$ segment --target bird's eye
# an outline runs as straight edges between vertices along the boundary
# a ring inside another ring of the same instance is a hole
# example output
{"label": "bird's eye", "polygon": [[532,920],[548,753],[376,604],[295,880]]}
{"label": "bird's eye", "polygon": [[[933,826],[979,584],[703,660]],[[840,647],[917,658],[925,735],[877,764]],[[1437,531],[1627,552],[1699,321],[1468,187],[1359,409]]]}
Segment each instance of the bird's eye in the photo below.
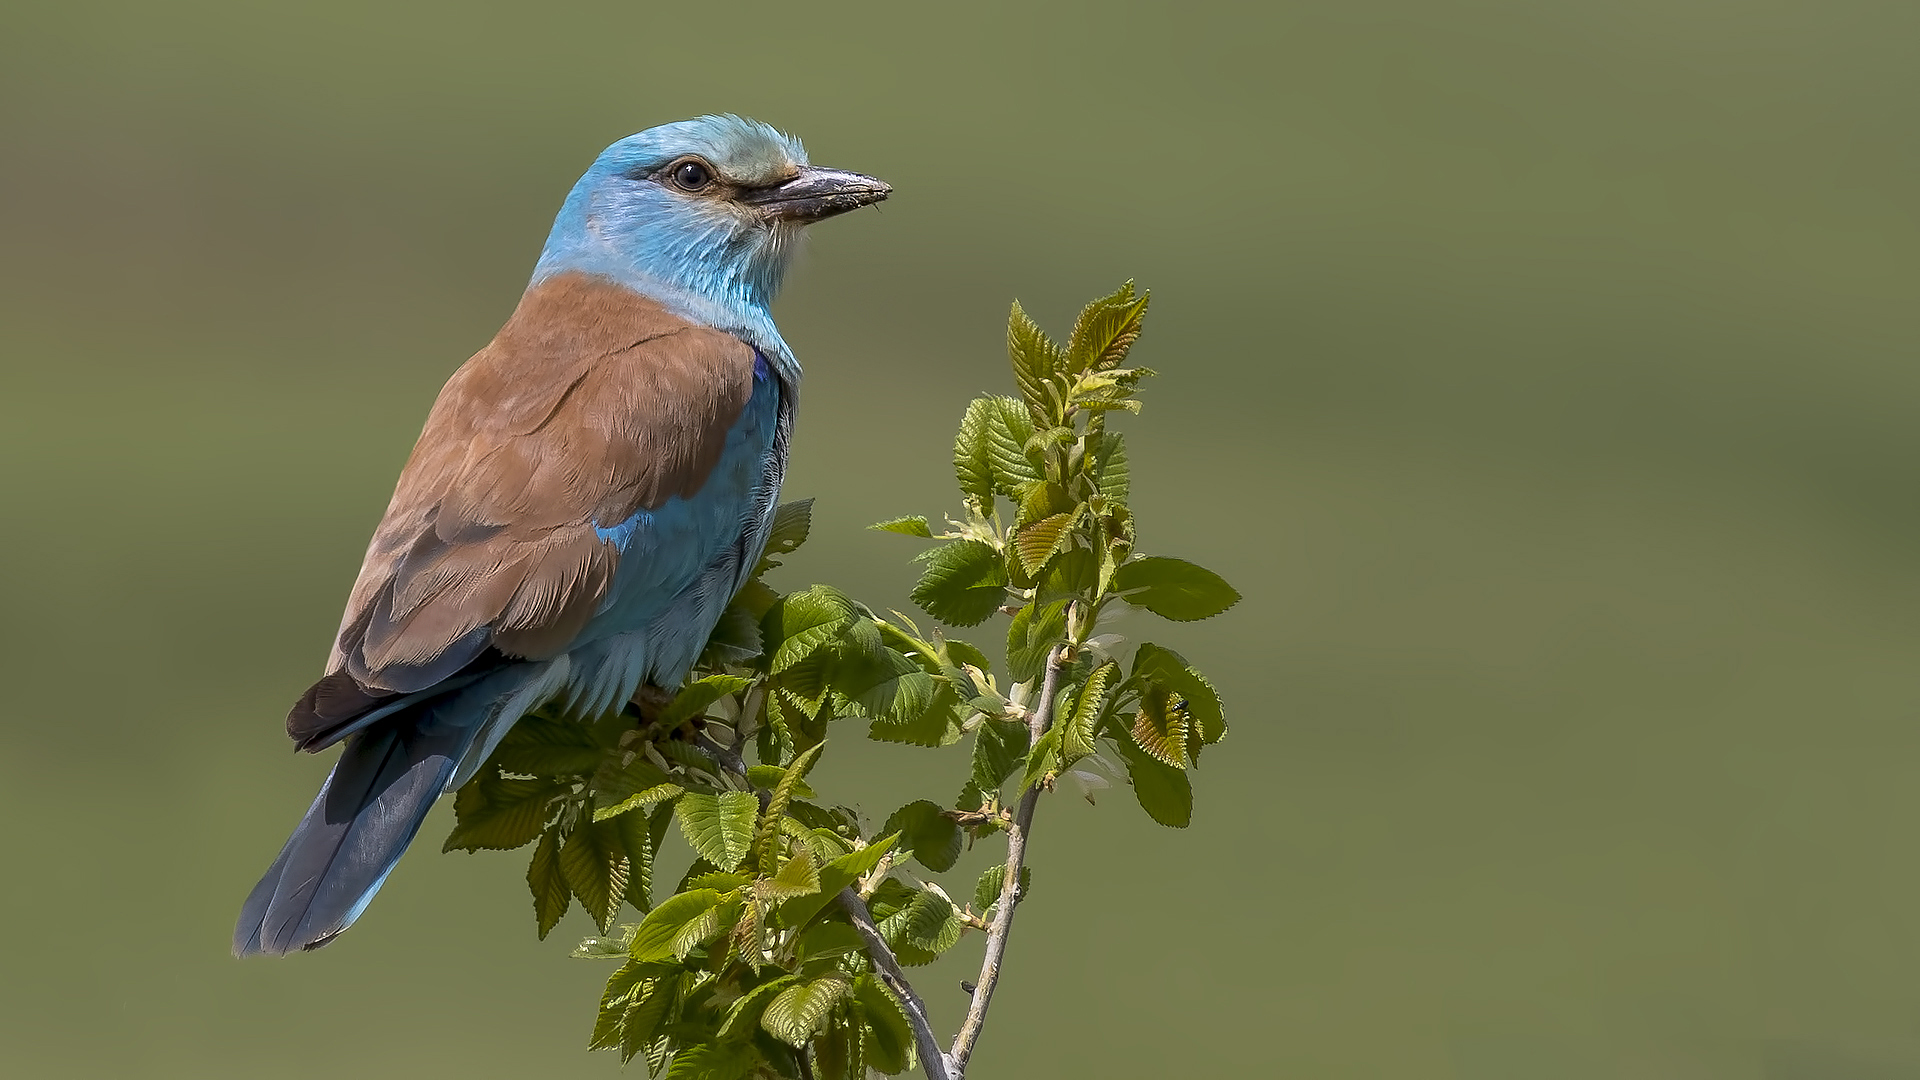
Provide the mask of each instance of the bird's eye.
{"label": "bird's eye", "polygon": [[669,177],[675,186],[686,192],[698,192],[709,186],[713,179],[711,169],[703,162],[696,160],[685,160],[670,167]]}

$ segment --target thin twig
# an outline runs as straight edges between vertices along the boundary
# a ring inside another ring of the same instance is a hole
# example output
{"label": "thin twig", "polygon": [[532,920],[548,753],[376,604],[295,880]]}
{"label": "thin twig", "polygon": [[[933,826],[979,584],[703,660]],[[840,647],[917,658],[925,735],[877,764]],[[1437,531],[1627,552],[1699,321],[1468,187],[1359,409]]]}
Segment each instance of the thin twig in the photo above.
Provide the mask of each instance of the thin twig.
{"label": "thin twig", "polygon": [[927,1080],[957,1080],[958,1074],[941,1048],[923,1003],[913,990],[891,949],[876,927],[866,904],[854,888],[848,886],[837,897],[866,946],[866,950],[881,978],[902,1004],[913,1032],[918,1055]]}
{"label": "thin twig", "polygon": [[[1028,838],[1042,787],[1038,783],[1024,792],[1012,822],[1008,827],[1007,859],[999,901],[990,926],[980,975],[974,987],[968,1014],[956,1037],[949,1055],[952,1066],[952,1080],[961,1080],[985,1020],[990,1001],[998,981],[1019,895],[1019,883]],[[1040,741],[1050,726],[1068,650],[1064,644],[1051,651],[1039,699],[1029,715],[1029,750]]]}

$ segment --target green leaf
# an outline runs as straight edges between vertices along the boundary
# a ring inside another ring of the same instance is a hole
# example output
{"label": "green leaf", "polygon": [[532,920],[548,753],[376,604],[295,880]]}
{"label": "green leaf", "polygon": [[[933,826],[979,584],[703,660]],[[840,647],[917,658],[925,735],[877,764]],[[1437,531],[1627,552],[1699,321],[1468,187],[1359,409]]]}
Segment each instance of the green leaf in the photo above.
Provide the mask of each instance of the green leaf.
{"label": "green leaf", "polygon": [[1019,531],[1015,536],[1014,547],[1028,575],[1038,575],[1055,555],[1062,551],[1072,537],[1072,529],[1078,517],[1075,511],[1055,514],[1034,522]]}
{"label": "green leaf", "polygon": [[771,792],[768,804],[757,825],[755,839],[760,851],[759,863],[763,874],[771,866],[775,857],[780,821],[786,816],[788,807],[799,788],[804,787],[803,779],[826,744],[820,743],[799,754],[788,767]]}
{"label": "green leaf", "polygon": [[863,1045],[867,1066],[888,1075],[896,1075],[908,1067],[910,1049],[913,1045],[912,1030],[902,1007],[878,978],[871,974],[863,974],[855,978],[852,993],[860,1008],[864,1022]]}
{"label": "green leaf", "polygon": [[591,774],[598,767],[605,752],[595,740],[591,731],[582,724],[558,719],[537,712],[523,718],[513,726],[495,751],[493,759],[503,771],[540,776]]}
{"label": "green leaf", "polygon": [[1113,586],[1128,603],[1147,609],[1173,621],[1190,621],[1208,618],[1224,612],[1240,599],[1240,594],[1216,574],[1185,560],[1161,556],[1139,558],[1120,565],[1114,575]]}
{"label": "green leaf", "polygon": [[[747,774],[749,783],[758,788],[770,791],[777,787],[786,775],[788,770],[785,766],[766,764],[748,766]],[[802,780],[797,782],[792,794],[797,797],[810,798],[816,795],[813,789]]]}
{"label": "green leaf", "polygon": [[1036,423],[1057,422],[1061,402],[1047,390],[1055,372],[1061,367],[1061,350],[1038,328],[1016,300],[1012,305],[1008,326],[1008,350],[1016,381]]}
{"label": "green leaf", "polygon": [[1098,719],[1111,681],[1118,673],[1118,665],[1111,660],[1092,671],[1073,697],[1070,709],[1062,708],[1062,755],[1069,763],[1093,753]]}
{"label": "green leaf", "polygon": [[769,1002],[785,989],[801,982],[804,976],[791,974],[777,977],[750,990],[729,1007],[717,1035],[722,1041],[739,1041],[749,1036],[758,1026],[760,1017]]}
{"label": "green leaf", "polygon": [[781,504],[776,510],[763,554],[752,576],[756,578],[782,563],[779,557],[791,553],[804,543],[810,531],[812,498]]}
{"label": "green leaf", "polygon": [[864,948],[864,941],[859,932],[847,922],[823,921],[807,930],[798,937],[795,944],[796,958],[802,961],[818,958],[861,952]]}
{"label": "green leaf", "polygon": [[1043,783],[1048,775],[1057,773],[1060,766],[1060,746],[1063,728],[1056,724],[1047,731],[1032,747],[1027,756],[1025,770],[1021,786],[1022,791]]}
{"label": "green leaf", "polygon": [[696,852],[721,870],[733,870],[750,854],[759,806],[753,792],[735,791],[716,794],[690,793],[682,796],[676,804],[676,812],[683,835]]}
{"label": "green leaf", "polygon": [[1038,679],[1044,671],[1048,657],[1053,648],[1065,639],[1068,601],[1057,601],[1037,608],[1032,603],[1022,607],[1013,617],[1008,629],[1007,660],[1011,677],[1018,683]]}
{"label": "green leaf", "polygon": [[1094,468],[1099,493],[1113,502],[1124,503],[1129,499],[1130,474],[1123,436],[1117,432],[1104,432],[1101,437]]}
{"label": "green leaf", "polygon": [[565,913],[570,905],[572,893],[565,880],[559,865],[560,827],[557,823],[545,830],[534,850],[527,874],[527,881],[533,897],[539,938],[543,940]]}
{"label": "green leaf", "polygon": [[778,873],[761,883],[761,895],[770,900],[782,900],[811,895],[820,891],[820,876],[810,853],[804,847],[783,863]]}
{"label": "green leaf", "polygon": [[920,966],[931,962],[959,941],[963,927],[950,901],[927,890],[915,890],[906,904],[877,923],[877,928],[903,965]]}
{"label": "green leaf", "polygon": [[713,889],[697,889],[677,894],[662,902],[649,913],[636,930],[628,952],[634,960],[646,962],[675,961],[673,942],[688,925],[699,919],[707,912],[723,902],[723,894]]}
{"label": "green leaf", "polygon": [[870,525],[870,529],[926,538],[932,537],[928,519],[922,515],[909,515],[880,522]]}
{"label": "green leaf", "polygon": [[1162,763],[1141,750],[1128,739],[1115,739],[1115,745],[1126,762],[1136,797],[1142,807],[1156,822],[1170,827],[1185,828],[1190,824],[1192,808],[1191,784],[1187,773]]}
{"label": "green leaf", "polygon": [[[1005,883],[1006,865],[1002,863],[989,868],[978,879],[973,899],[975,908],[982,914],[999,901]],[[1020,872],[1018,891],[1023,899],[1030,889],[1031,867],[1023,865]]]}
{"label": "green leaf", "polygon": [[843,593],[826,586],[815,585],[804,591],[788,594],[770,608],[761,625],[763,636],[772,651],[770,670],[777,673],[797,664],[823,645],[839,636],[860,616],[856,607]]}
{"label": "green leaf", "polygon": [[[776,598],[765,584],[754,580],[724,609],[710,634],[696,666],[702,668],[751,663],[762,654],[764,646],[759,624],[760,617]],[[765,604],[756,610],[753,603],[762,598]]]}
{"label": "green leaf", "polygon": [[1026,454],[1026,446],[1034,434],[1033,420],[1025,406],[1013,398],[995,397],[980,399],[988,402],[985,431],[985,455],[994,490],[999,494],[1015,499],[1023,486],[1041,482],[1044,478],[1042,471]]}
{"label": "green leaf", "polygon": [[954,626],[976,625],[998,611],[1005,602],[1007,581],[1003,559],[991,545],[979,540],[963,540],[931,549],[920,556],[927,566],[911,595],[913,602],[935,618]]}
{"label": "green leaf", "polygon": [[669,825],[672,814],[670,807],[659,806],[649,815],[636,813],[624,815],[612,819],[628,858],[629,866],[625,895],[626,901],[643,914],[651,909],[651,888],[654,857]]}
{"label": "green leaf", "polygon": [[638,792],[611,806],[594,809],[594,821],[602,821],[665,803],[670,803],[682,796],[686,791],[681,785],[670,783],[661,783]]}
{"label": "green leaf", "polygon": [[621,1019],[621,1035],[620,1048],[623,1062],[629,1060],[656,1040],[679,995],[678,978],[663,978],[651,982],[642,996],[627,1008]]}
{"label": "green leaf", "polygon": [[727,1043],[703,1043],[677,1050],[664,1080],[745,1080],[753,1066],[753,1050],[746,1045]]}
{"label": "green leaf", "polygon": [[1134,743],[1157,760],[1175,768],[1184,769],[1191,763],[1187,754],[1188,725],[1184,710],[1162,693],[1150,693],[1142,697],[1131,731]]}
{"label": "green leaf", "polygon": [[984,505],[991,505],[993,494],[993,473],[987,445],[987,432],[994,399],[983,397],[970,402],[960,424],[954,448],[954,463],[957,480],[963,494]]}
{"label": "green leaf", "polygon": [[910,851],[915,859],[936,873],[951,869],[962,850],[964,836],[959,826],[939,805],[927,800],[916,800],[896,810],[881,829],[882,833],[900,833],[900,850]]}
{"label": "green leaf", "polygon": [[1024,762],[1029,748],[1030,732],[1024,722],[989,719],[981,720],[975,731],[971,768],[971,781],[983,794],[997,792],[1004,783]]}
{"label": "green leaf", "polygon": [[819,869],[820,893],[787,901],[781,909],[782,919],[790,926],[802,926],[832,902],[839,892],[858,881],[874,868],[900,838],[895,834],[883,838],[858,850],[830,861]]}
{"label": "green leaf", "polygon": [[443,851],[464,849],[470,852],[480,849],[511,850],[537,839],[545,827],[553,800],[569,791],[567,784],[547,779],[509,779],[500,777],[496,769],[487,768],[460,789],[455,798],[456,826],[444,843]]}
{"label": "green leaf", "polygon": [[558,852],[558,861],[563,879],[604,933],[608,930],[625,896],[630,866],[620,827],[612,822],[595,823],[587,820],[576,826]]}
{"label": "green leaf", "polygon": [[1221,702],[1215,689],[1205,676],[1189,665],[1179,653],[1150,643],[1143,643],[1136,652],[1133,663],[1134,676],[1159,691],[1178,694],[1180,707],[1189,726],[1187,755],[1196,760],[1201,746],[1214,744],[1224,737],[1226,726]]}
{"label": "green leaf", "polygon": [[704,715],[710,706],[722,698],[746,689],[752,682],[746,678],[724,674],[712,674],[686,684],[660,716],[660,723],[671,727],[697,716]]}
{"label": "green leaf", "polygon": [[801,985],[789,987],[768,1003],[760,1017],[761,1026],[772,1035],[791,1046],[800,1047],[805,1045],[821,1027],[830,1011],[850,990],[850,979],[836,971]]}
{"label": "green leaf", "polygon": [[1089,303],[1079,315],[1071,333],[1066,351],[1068,369],[1075,372],[1104,370],[1119,365],[1139,335],[1149,300],[1149,295],[1134,296],[1133,282],[1129,281],[1113,294]]}
{"label": "green leaf", "polygon": [[[932,695],[924,707],[900,720],[875,719],[868,732],[869,737],[877,741],[904,743],[928,747],[944,746],[958,741],[962,733],[960,723],[960,701],[948,680],[927,676],[928,683],[932,688]],[[917,695],[925,687],[910,687]]]}

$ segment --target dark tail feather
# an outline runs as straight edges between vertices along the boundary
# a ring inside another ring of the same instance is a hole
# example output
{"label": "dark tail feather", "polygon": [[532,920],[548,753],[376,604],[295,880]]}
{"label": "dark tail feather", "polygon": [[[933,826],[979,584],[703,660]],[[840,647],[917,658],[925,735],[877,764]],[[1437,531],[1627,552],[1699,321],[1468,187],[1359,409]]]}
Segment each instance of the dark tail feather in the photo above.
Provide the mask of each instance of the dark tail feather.
{"label": "dark tail feather", "polygon": [[243,906],[234,938],[234,955],[279,954],[322,946],[349,926],[375,894],[416,833],[482,725],[452,723],[430,714],[450,701],[438,697],[404,709],[349,737],[335,768],[296,830]]}

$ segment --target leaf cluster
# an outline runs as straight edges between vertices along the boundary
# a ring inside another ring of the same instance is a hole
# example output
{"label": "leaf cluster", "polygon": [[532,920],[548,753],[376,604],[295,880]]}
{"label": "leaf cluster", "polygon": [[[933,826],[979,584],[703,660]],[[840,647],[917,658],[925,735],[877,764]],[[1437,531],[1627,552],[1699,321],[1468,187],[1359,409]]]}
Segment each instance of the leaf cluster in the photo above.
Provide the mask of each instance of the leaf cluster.
{"label": "leaf cluster", "polygon": [[[1031,872],[999,865],[955,892],[900,871],[909,858],[933,876],[951,871],[966,846],[1013,827],[1009,800],[1070,780],[1089,794],[1123,777],[1154,821],[1184,827],[1193,813],[1190,771],[1227,730],[1214,686],[1177,651],[1145,641],[1131,648],[1105,624],[1128,608],[1183,622],[1219,614],[1239,599],[1227,582],[1191,562],[1137,551],[1126,444],[1107,416],[1141,409],[1137,390],[1151,370],[1126,364],[1148,306],[1129,284],[1084,309],[1064,346],[1047,337],[1015,304],[1007,341],[1019,397],[982,396],[965,409],[952,456],[963,509],[937,533],[924,516],[899,517],[874,528],[941,542],[923,551],[912,601],[934,621],[925,628],[899,612],[880,613],[823,584],[781,595],[763,577],[807,540],[811,502],[782,505],[756,572],[726,609],[688,683],[672,694],[648,688],[613,715],[584,718],[546,709],[519,722],[455,800],[456,823],[446,849],[532,849],[527,875],[538,933],[544,938],[576,901],[600,929],[575,954],[619,960],[601,1000],[591,1040],[674,1080],[737,1080],[750,1076],[856,1078],[914,1068],[916,1051],[908,1009],[864,947],[841,891],[859,895],[893,959],[909,967],[929,963],[1026,897]],[[840,719],[860,720],[873,740],[934,748],[968,742],[964,782],[952,803],[919,798],[875,827],[817,795],[806,779]],[[677,829],[697,858],[664,899],[654,903],[654,866],[669,831]],[[947,631],[1007,618],[1000,673],[984,651]]]}

